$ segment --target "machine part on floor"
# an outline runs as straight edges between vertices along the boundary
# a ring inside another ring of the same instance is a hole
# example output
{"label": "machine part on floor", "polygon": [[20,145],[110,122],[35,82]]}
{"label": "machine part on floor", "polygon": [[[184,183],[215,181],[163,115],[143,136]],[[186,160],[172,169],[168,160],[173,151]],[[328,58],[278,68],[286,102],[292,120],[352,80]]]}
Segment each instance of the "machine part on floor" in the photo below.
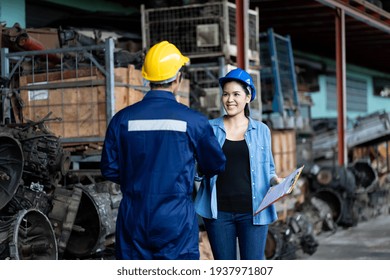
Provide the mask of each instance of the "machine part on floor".
{"label": "machine part on floor", "polygon": [[16,260],[57,260],[58,258],[57,245],[54,231],[48,218],[40,211],[33,209],[19,211],[21,212],[15,215],[9,229],[8,230],[9,254],[8,258]]}
{"label": "machine part on floor", "polygon": [[315,173],[311,173],[311,179],[312,183],[310,186],[314,196],[326,202],[332,210],[332,215],[333,219],[337,224],[348,227],[356,225],[358,218],[354,204],[356,200],[356,181],[353,168],[349,167],[335,165],[331,166],[317,166],[317,168],[311,170],[315,171]]}
{"label": "machine part on floor", "polygon": [[39,182],[49,189],[51,189],[56,186],[64,174],[68,173],[70,162],[69,155],[64,151],[58,137],[43,132],[31,131],[21,140],[25,159],[24,172],[24,177],[25,183],[29,185],[33,182]]}
{"label": "machine part on floor", "polygon": [[268,231],[265,250],[265,258],[268,260],[274,260],[279,258],[280,256],[284,241],[279,227],[275,225],[270,225]]}
{"label": "machine part on floor", "polygon": [[332,211],[332,217],[335,222],[339,225],[346,227],[350,227],[356,225],[358,221],[358,216],[355,205],[356,197],[354,193],[350,193],[341,190],[330,188],[321,188],[312,195],[324,201],[328,204]]}
{"label": "machine part on floor", "polygon": [[65,251],[71,234],[73,229],[74,223],[76,219],[80,204],[82,195],[82,188],[59,188],[61,187],[55,189],[53,196],[52,203],[53,208],[52,209],[48,216],[53,226],[57,239],[59,258],[61,259]]}
{"label": "machine part on floor", "polygon": [[343,200],[340,194],[340,193],[333,189],[329,188],[322,188],[318,190],[313,194],[315,198],[325,202],[330,208],[331,210],[332,219],[337,223],[341,220],[344,209]]}
{"label": "machine part on floor", "polygon": [[265,255],[267,260],[274,260],[281,259],[285,260],[292,259],[296,259],[296,252],[301,249],[303,253],[311,255],[315,253],[319,244],[314,237],[313,225],[310,220],[306,215],[307,214],[297,212],[293,215],[288,217],[286,221],[279,221],[269,226],[268,234],[266,244]]}
{"label": "machine part on floor", "polygon": [[348,227],[353,226],[357,223],[358,217],[354,204],[356,200],[356,181],[354,173],[351,167],[337,166],[318,166],[315,168],[311,168],[311,171],[316,172],[311,174],[311,184],[310,186],[314,196],[326,202],[332,210],[332,216],[334,221],[338,224]]}
{"label": "machine part on floor", "polygon": [[12,121],[11,110],[12,110],[11,105],[12,91],[10,88],[10,81],[8,78],[4,77],[0,77],[0,124],[8,124]]}
{"label": "machine part on floor", "polygon": [[343,166],[317,166],[315,173],[312,177],[313,178],[312,182],[311,187],[314,191],[321,188],[325,188],[334,189],[338,191],[345,191],[350,193],[354,193],[356,184],[355,180],[355,176],[349,167],[347,168]]}
{"label": "machine part on floor", "polygon": [[13,216],[9,216],[1,215],[0,218],[0,260],[9,259],[10,254],[9,252],[10,250],[8,242],[9,238],[8,236],[9,234],[9,230],[13,222]]}
{"label": "machine part on floor", "polygon": [[[18,160],[23,158],[22,177],[25,185],[34,186],[43,185],[46,192],[49,192],[57,186],[62,177],[66,175],[69,170],[71,163],[69,151],[64,150],[59,138],[45,128],[44,123],[53,119],[49,119],[50,113],[41,120],[36,122],[31,122],[9,126],[0,127],[0,135],[5,135],[14,140],[2,137],[0,140],[4,139],[6,145],[1,145],[2,149],[6,149],[9,154],[8,148],[12,148],[13,153],[12,158]],[[18,150],[13,143],[10,144],[6,142],[19,142],[23,152],[23,156],[18,155]],[[7,153],[2,161],[7,161],[9,156]],[[13,169],[20,170],[15,165]],[[6,163],[0,162],[0,166]],[[1,157],[3,158],[3,152]]]}
{"label": "machine part on floor", "polygon": [[360,160],[355,162],[354,162],[351,168],[352,171],[355,176],[355,179],[357,188],[361,187],[367,192],[371,192],[375,190],[375,188],[379,186],[378,175],[377,173],[369,162],[365,160]]}
{"label": "machine part on floor", "polygon": [[115,190],[119,186],[111,182],[103,182],[98,184],[84,185],[77,185],[73,186],[82,190],[81,202],[66,249],[64,256],[66,258],[87,258],[104,250],[106,246],[111,245],[114,241],[117,214],[120,201],[122,197],[121,193]]}
{"label": "machine part on floor", "polygon": [[309,234],[311,235],[303,235],[301,238],[300,243],[302,251],[307,254],[312,255],[315,253],[319,244],[316,240],[313,235]]}
{"label": "machine part on floor", "polygon": [[330,169],[323,169],[317,174],[316,178],[319,184],[323,185],[327,185],[330,184],[333,178],[332,173]]}
{"label": "machine part on floor", "polygon": [[315,238],[313,234],[313,225],[308,217],[303,213],[298,212],[288,218],[287,223],[292,230],[294,234],[295,244],[296,242],[296,247],[302,249],[303,252],[310,255],[314,254],[317,249],[318,245],[319,245]]}
{"label": "machine part on floor", "polygon": [[337,228],[337,225],[333,219],[332,214],[332,210],[328,203],[318,197],[312,196],[308,201],[303,208],[306,215],[311,221],[313,225],[313,230],[316,235],[320,234],[323,231],[330,231],[335,232]]}
{"label": "machine part on floor", "polygon": [[14,215],[20,211],[26,209],[32,208],[40,211],[46,215],[51,211],[52,207],[52,203],[51,198],[43,189],[43,185],[36,184],[41,189],[33,189],[32,186],[24,186],[20,185],[16,193],[12,199],[1,211],[10,215]]}
{"label": "machine part on floor", "polygon": [[275,226],[274,230],[279,230],[280,238],[276,240],[279,244],[278,245],[278,252],[274,252],[278,254],[275,254],[274,259],[279,260],[289,260],[296,259],[296,252],[299,248],[299,244],[297,236],[294,232],[292,228],[285,222],[287,221],[282,221],[272,226]]}
{"label": "machine part on floor", "polygon": [[24,159],[22,149],[20,142],[11,135],[6,133],[2,133],[0,129],[0,209],[2,209],[12,198],[14,196],[21,181],[23,171]]}

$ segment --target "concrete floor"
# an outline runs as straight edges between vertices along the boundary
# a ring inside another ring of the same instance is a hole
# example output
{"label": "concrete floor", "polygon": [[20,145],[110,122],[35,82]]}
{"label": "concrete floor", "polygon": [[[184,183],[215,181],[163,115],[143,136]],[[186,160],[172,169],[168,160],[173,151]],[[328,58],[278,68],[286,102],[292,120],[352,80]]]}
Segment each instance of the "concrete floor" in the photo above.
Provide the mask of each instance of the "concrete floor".
{"label": "concrete floor", "polygon": [[299,259],[316,260],[390,260],[390,215],[382,215],[367,221],[361,222],[355,227],[344,229],[339,227],[336,232],[332,234],[324,232],[317,236],[316,238],[319,244],[316,252],[312,255],[299,255]]}

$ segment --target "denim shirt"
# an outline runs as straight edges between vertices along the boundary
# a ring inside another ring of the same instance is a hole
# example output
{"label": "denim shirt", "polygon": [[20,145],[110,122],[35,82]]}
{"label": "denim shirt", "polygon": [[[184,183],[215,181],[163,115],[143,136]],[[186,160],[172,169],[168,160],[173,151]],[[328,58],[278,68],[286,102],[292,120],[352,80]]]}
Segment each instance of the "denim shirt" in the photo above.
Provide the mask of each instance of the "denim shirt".
{"label": "denim shirt", "polygon": [[[249,118],[249,125],[244,137],[248,147],[250,159],[250,169],[252,189],[252,198],[253,212],[254,214],[266,193],[270,187],[270,181],[272,177],[276,176],[274,161],[272,153],[271,136],[269,128],[263,123]],[[201,183],[195,199],[195,208],[197,213],[204,218],[217,219],[218,214],[217,199],[217,193],[216,183],[218,174],[208,179],[204,179]],[[277,220],[277,215],[274,204],[253,217],[253,224],[258,225],[270,224]],[[223,121],[223,116],[209,121],[213,129],[219,143],[222,147],[226,138],[226,133]]]}

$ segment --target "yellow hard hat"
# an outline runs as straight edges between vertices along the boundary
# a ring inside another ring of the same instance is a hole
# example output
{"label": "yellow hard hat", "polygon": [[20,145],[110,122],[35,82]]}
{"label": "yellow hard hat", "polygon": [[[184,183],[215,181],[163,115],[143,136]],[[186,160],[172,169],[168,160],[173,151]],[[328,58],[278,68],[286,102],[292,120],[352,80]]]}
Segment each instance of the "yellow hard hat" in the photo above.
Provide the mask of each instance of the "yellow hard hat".
{"label": "yellow hard hat", "polygon": [[167,41],[163,41],[156,44],[150,48],[145,57],[144,63],[142,67],[142,76],[147,80],[153,82],[168,82],[174,80],[178,72],[182,66],[189,62],[189,57],[183,56],[176,46],[172,44]]}

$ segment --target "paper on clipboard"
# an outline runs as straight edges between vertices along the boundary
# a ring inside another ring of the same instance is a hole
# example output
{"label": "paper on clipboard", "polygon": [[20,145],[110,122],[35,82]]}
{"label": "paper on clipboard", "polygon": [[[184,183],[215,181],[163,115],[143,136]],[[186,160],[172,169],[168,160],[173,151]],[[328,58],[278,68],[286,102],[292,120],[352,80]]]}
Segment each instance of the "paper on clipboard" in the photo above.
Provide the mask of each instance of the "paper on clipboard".
{"label": "paper on clipboard", "polygon": [[269,189],[259,206],[255,212],[254,215],[256,215],[269,206],[288,194],[291,193],[296,184],[297,181],[304,167],[305,166],[301,166],[286,177],[285,178],[281,183],[274,186]]}

